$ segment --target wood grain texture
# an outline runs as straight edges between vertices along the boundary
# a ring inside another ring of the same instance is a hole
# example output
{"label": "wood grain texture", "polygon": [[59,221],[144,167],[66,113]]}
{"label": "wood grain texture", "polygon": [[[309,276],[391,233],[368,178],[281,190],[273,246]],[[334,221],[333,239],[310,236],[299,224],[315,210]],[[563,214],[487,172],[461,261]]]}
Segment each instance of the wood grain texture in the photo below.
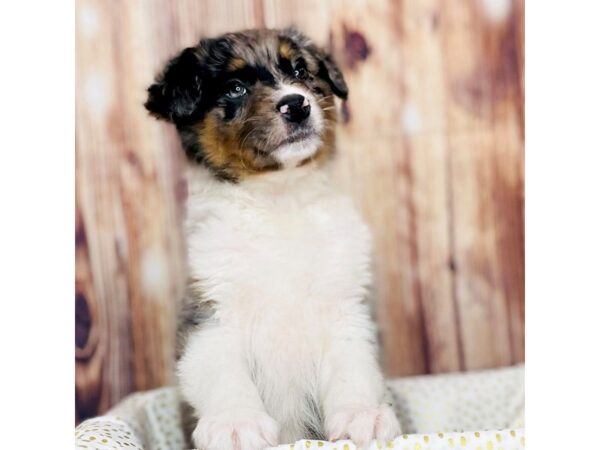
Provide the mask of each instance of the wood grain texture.
{"label": "wood grain texture", "polygon": [[172,383],[175,315],[182,284],[184,249],[181,234],[182,202],[186,192],[180,176],[182,152],[173,128],[149,118],[142,107],[146,88],[165,61],[183,47],[194,44],[200,37],[256,26],[279,27],[294,24],[332,52],[342,68],[350,89],[350,99],[342,105],[336,183],[351,194],[371,226],[375,244],[376,287],[375,309],[380,327],[384,366],[389,376],[487,368],[516,363],[524,360],[523,142],[523,1],[362,0],[238,0],[127,1],[80,0],[77,4],[76,101],[77,224],[76,247],[76,379],[77,421],[104,411],[129,392]]}

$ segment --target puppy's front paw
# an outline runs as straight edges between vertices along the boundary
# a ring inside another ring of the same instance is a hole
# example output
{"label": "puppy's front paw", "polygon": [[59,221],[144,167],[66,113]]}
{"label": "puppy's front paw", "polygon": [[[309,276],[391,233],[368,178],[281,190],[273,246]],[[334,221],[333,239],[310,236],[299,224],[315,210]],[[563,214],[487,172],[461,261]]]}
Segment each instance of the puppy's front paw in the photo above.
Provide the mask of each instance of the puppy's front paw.
{"label": "puppy's front paw", "polygon": [[247,409],[239,409],[201,417],[192,435],[193,441],[197,449],[204,450],[263,450],[267,447],[277,445],[279,426],[269,415],[262,411]]}
{"label": "puppy's front paw", "polygon": [[369,408],[350,406],[339,410],[326,419],[325,425],[329,440],[349,439],[353,441],[358,448],[367,448],[373,439],[384,441],[389,441],[401,434],[400,425],[391,407],[386,404],[384,404],[376,408]]}

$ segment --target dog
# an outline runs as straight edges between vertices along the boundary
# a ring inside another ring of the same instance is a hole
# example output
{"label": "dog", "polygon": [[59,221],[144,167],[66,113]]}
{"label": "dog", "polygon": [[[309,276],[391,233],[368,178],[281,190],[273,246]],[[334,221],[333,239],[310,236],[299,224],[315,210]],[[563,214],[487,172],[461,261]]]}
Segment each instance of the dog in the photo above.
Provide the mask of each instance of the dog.
{"label": "dog", "polygon": [[147,110],[156,117],[175,124],[187,157],[188,198],[185,225],[188,259],[188,282],[179,326],[177,374],[182,398],[194,412],[192,439],[196,447],[207,450],[257,450],[306,438],[334,440],[349,438],[362,448],[374,439],[389,440],[400,434],[400,426],[390,405],[384,401],[384,381],[377,359],[376,333],[366,300],[370,281],[370,232],[348,198],[336,191],[328,176],[335,154],[336,96],[346,100],[348,89],[341,72],[331,56],[296,29],[262,29],[231,33],[201,40],[172,59],[148,89]]}

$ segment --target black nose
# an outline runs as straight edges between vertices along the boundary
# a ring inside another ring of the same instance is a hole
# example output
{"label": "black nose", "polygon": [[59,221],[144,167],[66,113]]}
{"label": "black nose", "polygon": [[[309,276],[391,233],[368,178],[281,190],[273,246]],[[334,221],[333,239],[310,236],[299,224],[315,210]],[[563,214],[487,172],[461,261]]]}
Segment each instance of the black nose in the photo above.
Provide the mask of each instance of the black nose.
{"label": "black nose", "polygon": [[292,94],[284,97],[277,103],[276,108],[282,115],[286,121],[294,123],[300,123],[310,115],[310,105],[308,101],[304,96],[297,94]]}

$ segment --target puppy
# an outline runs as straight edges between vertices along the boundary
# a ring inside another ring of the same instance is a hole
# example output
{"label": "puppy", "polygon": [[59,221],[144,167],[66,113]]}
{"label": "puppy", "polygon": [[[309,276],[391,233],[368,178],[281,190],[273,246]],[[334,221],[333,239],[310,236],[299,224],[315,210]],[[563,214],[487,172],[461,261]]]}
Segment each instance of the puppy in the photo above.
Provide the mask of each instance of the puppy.
{"label": "puppy", "polygon": [[388,440],[401,432],[392,408],[383,402],[384,382],[378,365],[374,328],[365,299],[371,281],[369,231],[349,201],[331,186],[327,172],[334,153],[336,114],[334,95],[345,100],[348,90],[341,72],[330,56],[295,29],[281,30],[250,30],[203,40],[172,59],[148,91],[147,109],[158,118],[174,123],[188,158],[188,193],[186,225],[189,281],[179,331],[178,375],[181,394],[197,416],[192,435],[193,443],[202,450],[256,450],[305,438],[337,440],[348,437],[360,446],[367,446],[373,439]]}

